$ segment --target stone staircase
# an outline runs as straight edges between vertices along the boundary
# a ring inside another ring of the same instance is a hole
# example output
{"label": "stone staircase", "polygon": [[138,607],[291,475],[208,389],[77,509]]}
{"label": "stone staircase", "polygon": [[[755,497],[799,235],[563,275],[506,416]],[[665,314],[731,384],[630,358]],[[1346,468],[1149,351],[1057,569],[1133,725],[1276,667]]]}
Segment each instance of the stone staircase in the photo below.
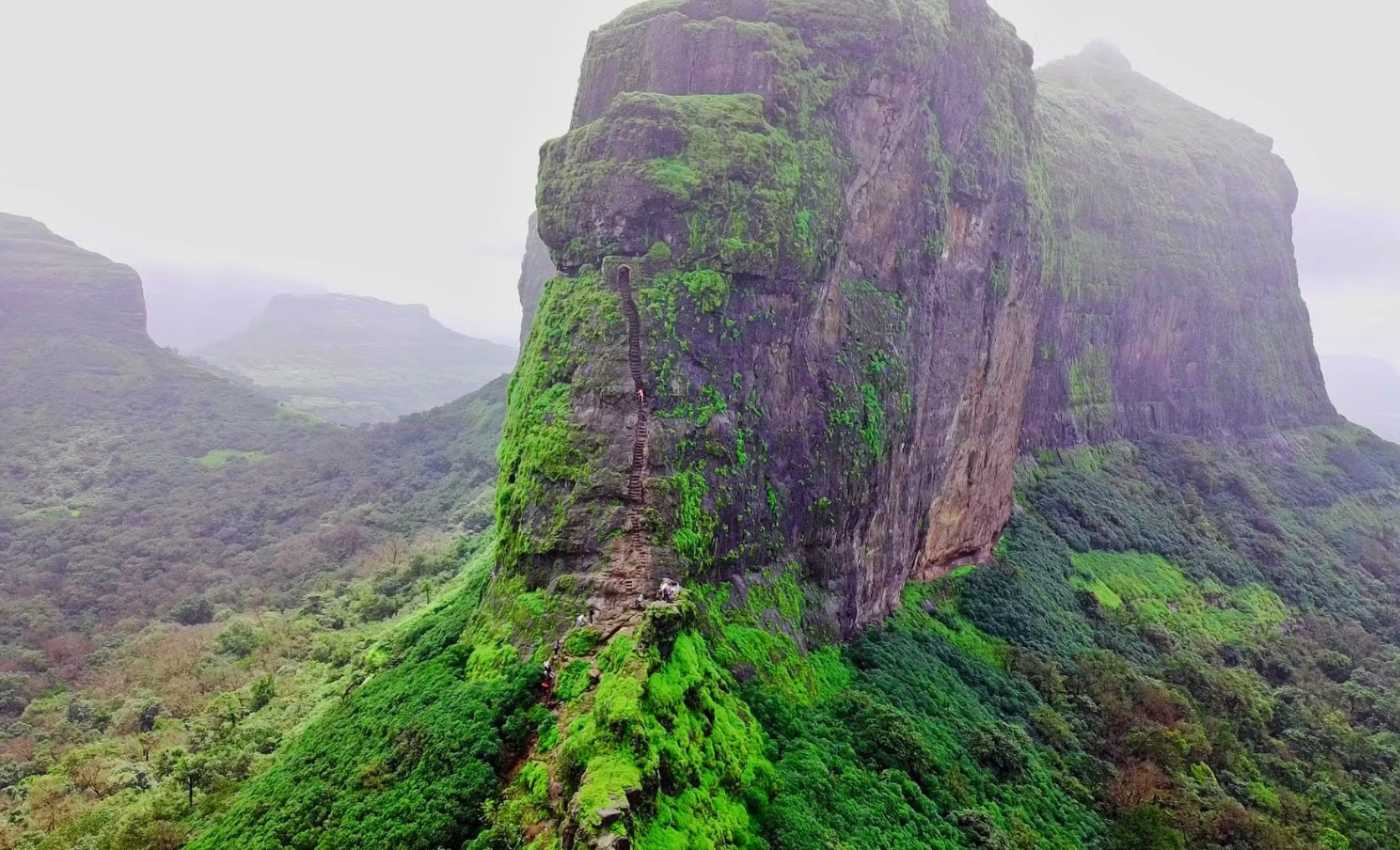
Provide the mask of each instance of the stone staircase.
{"label": "stone staircase", "polygon": [[651,414],[643,367],[641,319],[634,295],[631,266],[623,265],[617,269],[614,282],[619,294],[628,330],[628,364],[635,394],[636,420],[633,430],[631,460],[626,494],[627,506],[623,530],[624,536],[605,581],[608,611],[600,612],[606,620],[632,620],[644,601],[653,596],[655,591],[650,549],[645,532],[646,489],[649,463],[649,430]]}

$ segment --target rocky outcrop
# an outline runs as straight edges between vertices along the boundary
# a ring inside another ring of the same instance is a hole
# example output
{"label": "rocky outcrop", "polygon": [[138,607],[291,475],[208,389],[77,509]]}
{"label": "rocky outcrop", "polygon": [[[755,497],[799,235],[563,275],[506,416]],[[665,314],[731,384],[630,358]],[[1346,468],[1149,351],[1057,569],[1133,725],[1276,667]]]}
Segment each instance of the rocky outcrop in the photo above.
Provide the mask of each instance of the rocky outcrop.
{"label": "rocky outcrop", "polygon": [[[825,596],[830,620],[847,631],[884,615],[907,582],[987,559],[1011,511],[1013,466],[1020,451],[1159,433],[1247,433],[1336,419],[1321,381],[1291,250],[1294,183],[1266,138],[1188,104],[1135,74],[1122,56],[1101,46],[1044,70],[1039,102],[1028,49],[981,0],[905,0],[882,5],[836,0],[658,0],[626,13],[591,36],[570,132],[541,151],[539,229],[563,276],[551,284],[514,391],[503,469],[503,562],[535,579],[595,589],[606,564],[618,562],[637,456],[644,457],[652,572],[716,578],[795,561]],[[626,268],[639,309],[649,421],[639,428],[617,277]],[[548,433],[559,461],[551,471],[527,461],[523,445]]]}
{"label": "rocky outcrop", "polygon": [[[539,196],[540,232],[565,277],[551,284],[520,366],[503,455],[503,561],[538,580],[594,581],[621,544],[637,415],[615,274],[628,265],[640,311],[650,403],[647,523],[655,570],[711,577],[777,563],[800,561],[827,595],[829,616],[845,630],[879,617],[895,604],[904,580],[984,556],[1010,510],[1010,484],[1040,292],[1031,160],[1035,137],[1031,52],[981,0],[873,4],[732,1],[648,3],[592,35],[571,132],[543,150]],[[540,439],[546,431],[563,439],[552,474],[516,455],[513,440]]]}
{"label": "rocky outcrop", "polygon": [[146,342],[146,311],[139,278],[131,268],[108,260],[52,233],[46,226],[32,219],[0,213],[0,337],[34,333],[50,336],[79,335],[100,337],[127,342]]}
{"label": "rocky outcrop", "polygon": [[1036,366],[1024,431],[1027,449],[1158,433],[1246,434],[1335,419],[1322,378],[1295,266],[1291,219],[1297,200],[1296,184],[1268,138],[1189,103],[1133,71],[1127,59],[1101,43],[1040,71],[1040,106],[1054,226],[1046,254],[1047,300],[1036,344]]}
{"label": "rocky outcrop", "polygon": [[558,273],[550,256],[548,247],[539,236],[537,214],[532,213],[529,219],[525,253],[522,262],[521,274],[518,283],[518,291],[522,309],[522,318],[519,347],[523,351],[546,283]]}

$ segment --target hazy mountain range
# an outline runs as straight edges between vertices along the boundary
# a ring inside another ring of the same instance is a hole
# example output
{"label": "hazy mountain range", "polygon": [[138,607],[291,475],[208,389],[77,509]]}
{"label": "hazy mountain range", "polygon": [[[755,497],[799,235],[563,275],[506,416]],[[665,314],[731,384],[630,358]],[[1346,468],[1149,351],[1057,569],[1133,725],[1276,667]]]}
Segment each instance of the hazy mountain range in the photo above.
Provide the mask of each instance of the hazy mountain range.
{"label": "hazy mountain range", "polygon": [[194,355],[237,375],[296,408],[337,423],[352,424],[387,421],[451,401],[511,370],[516,356],[512,348],[458,334],[434,320],[426,307],[398,305],[372,298],[336,294],[284,295],[275,295],[249,325],[229,338],[195,350]]}

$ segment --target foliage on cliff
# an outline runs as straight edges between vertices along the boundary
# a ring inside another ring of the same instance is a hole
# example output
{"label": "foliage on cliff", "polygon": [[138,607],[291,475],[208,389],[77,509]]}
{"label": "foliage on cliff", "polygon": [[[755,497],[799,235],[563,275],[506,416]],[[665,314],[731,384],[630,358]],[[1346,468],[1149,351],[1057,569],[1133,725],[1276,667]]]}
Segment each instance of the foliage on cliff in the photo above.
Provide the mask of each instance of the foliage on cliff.
{"label": "foliage on cliff", "polygon": [[589,627],[571,627],[576,610],[566,597],[485,580],[491,556],[479,558],[463,584],[372,651],[376,672],[343,701],[320,712],[231,798],[213,798],[184,816],[196,827],[229,805],[195,846],[390,847],[548,848],[626,835],[635,848],[919,848],[1392,848],[1400,805],[1400,619],[1400,450],[1353,429],[1313,429],[1251,444],[1172,440],[1047,454],[1023,464],[1018,513],[992,565],[909,586],[894,617],[843,646],[814,631],[810,594],[795,563],[720,585],[692,585],[677,606],[654,605],[640,629],[605,640]]}
{"label": "foliage on cliff", "polygon": [[[527,525],[517,531],[519,509],[498,514],[508,567],[523,569],[540,585],[561,574],[600,573],[613,556],[616,522],[632,495],[625,491],[637,404],[621,368],[629,346],[637,346],[649,419],[645,430],[646,532],[657,568],[706,577],[805,553],[809,577],[833,588],[828,614],[847,630],[891,608],[932,524],[922,515],[941,492],[961,502],[967,478],[956,470],[962,445],[981,440],[1001,489],[974,510],[944,512],[937,523],[971,542],[1008,512],[1018,387],[1026,378],[1037,254],[1030,232],[1040,226],[1030,54],[1009,25],[979,2],[652,3],[628,12],[594,34],[587,53],[571,130],[543,147],[537,198],[540,230],[566,280],[596,277],[605,289],[618,289],[617,270],[628,262],[641,325],[634,341],[619,324],[591,347],[590,379],[605,383],[571,395],[548,425],[567,420],[580,469],[565,485],[538,488]],[[537,313],[537,327],[566,319],[593,295],[562,283]],[[861,582],[842,575],[842,565],[860,557],[871,576]],[[515,410],[561,401],[558,394],[512,401]],[[539,355],[526,350],[520,372],[530,373]],[[518,551],[512,541],[523,533],[534,548]],[[992,425],[1002,395],[1012,408]],[[517,378],[516,394],[542,391]],[[952,553],[982,547],[958,540]]]}

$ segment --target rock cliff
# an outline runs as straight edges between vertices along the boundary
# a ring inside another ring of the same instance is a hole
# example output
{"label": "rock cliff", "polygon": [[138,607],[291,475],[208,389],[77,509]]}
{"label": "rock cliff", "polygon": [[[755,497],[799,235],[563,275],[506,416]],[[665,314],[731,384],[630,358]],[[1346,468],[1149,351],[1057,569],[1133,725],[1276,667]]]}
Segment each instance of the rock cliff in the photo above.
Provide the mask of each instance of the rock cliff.
{"label": "rock cliff", "polygon": [[1298,199],[1294,180],[1267,137],[1191,104],[1133,71],[1126,57],[1100,43],[1039,71],[1040,113],[1055,229],[1046,254],[1047,299],[1040,325],[1024,438],[1027,448],[1140,436],[1159,431],[1201,435],[1220,433],[1246,434],[1335,419],[1314,349],[1307,311],[1299,289],[1290,222]]}
{"label": "rock cliff", "polygon": [[[846,630],[889,611],[906,579],[984,556],[1010,509],[1011,477],[1040,293],[1033,81],[1030,51],[983,2],[773,2],[666,2],[640,6],[592,35],[571,132],[543,149],[539,195],[540,230],[564,276],[549,284],[513,389],[500,496],[503,560],[541,582],[569,575],[603,598],[626,598],[666,573],[713,576],[799,560],[827,595],[828,614]],[[636,306],[641,387],[629,373],[631,307]],[[642,507],[645,545],[617,532]],[[645,457],[641,493],[631,483],[637,457]]]}
{"label": "rock cliff", "polygon": [[131,268],[108,260],[52,233],[45,225],[31,219],[0,212],[0,337],[32,333],[49,335],[80,334],[125,341],[146,341],[146,311],[139,278]]}
{"label": "rock cliff", "polygon": [[538,227],[562,274],[548,285],[512,391],[500,494],[503,563],[539,583],[564,581],[612,610],[668,575],[717,578],[798,562],[841,632],[888,613],[907,581],[987,559],[1011,512],[1012,470],[1020,451],[1157,433],[1247,433],[1336,419],[1321,381],[1291,247],[1294,182],[1265,137],[1192,106],[1136,74],[1113,49],[1100,46],[1043,70],[1039,97],[1029,48],[980,0],[904,0],[883,5],[844,0],[662,0],[629,11],[591,36],[570,132],[541,151]]}

